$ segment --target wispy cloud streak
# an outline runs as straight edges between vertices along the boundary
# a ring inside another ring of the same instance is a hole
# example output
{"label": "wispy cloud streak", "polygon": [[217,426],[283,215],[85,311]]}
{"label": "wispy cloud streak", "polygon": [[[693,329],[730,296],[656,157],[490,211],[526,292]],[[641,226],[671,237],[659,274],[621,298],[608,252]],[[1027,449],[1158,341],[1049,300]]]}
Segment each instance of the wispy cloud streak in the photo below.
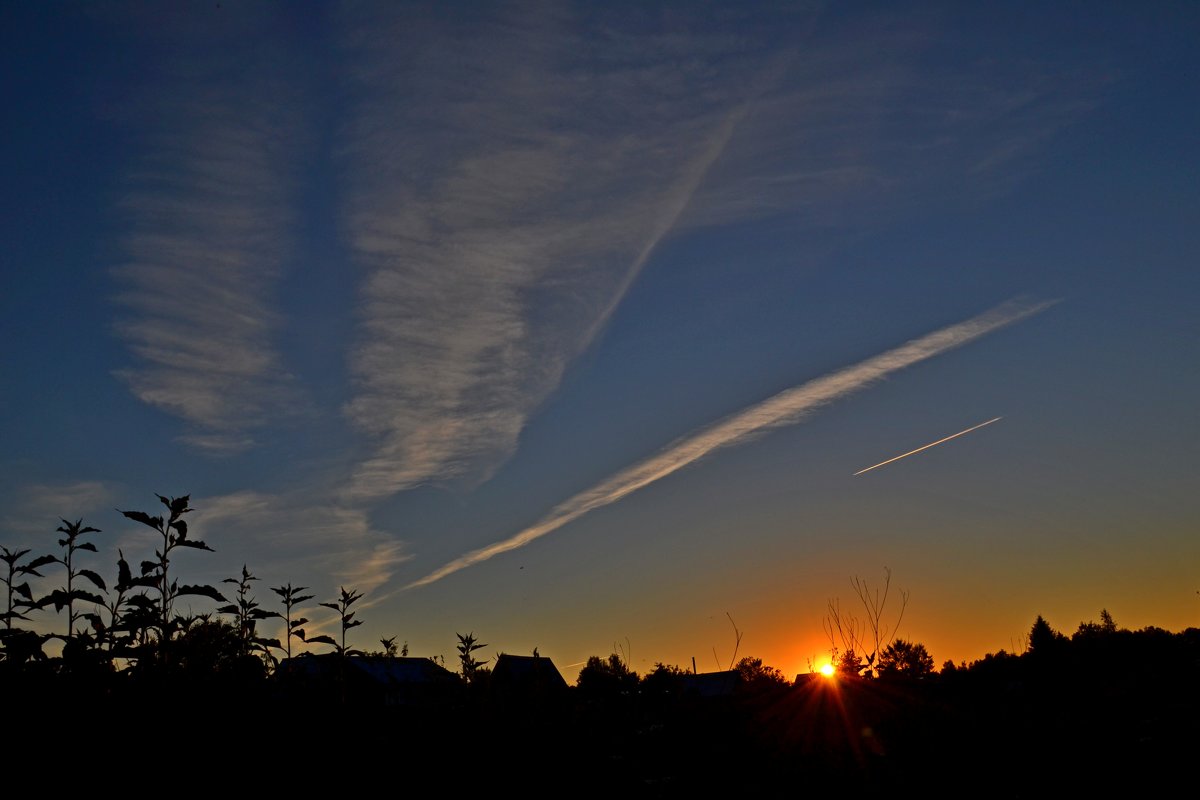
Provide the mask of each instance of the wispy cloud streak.
{"label": "wispy cloud streak", "polygon": [[1048,308],[1053,303],[1012,301],[970,319],[919,338],[862,362],[792,388],[669,445],[657,454],[620,472],[597,486],[560,504],[540,521],[505,540],[471,552],[446,564],[404,587],[410,589],[430,584],[456,572],[501,554],[524,546],[596,509],[609,505],[693,463],[716,450],[742,443],[770,429],[799,422],[824,405],[866,388],[893,373],[962,345]]}
{"label": "wispy cloud streak", "polygon": [[[747,90],[766,64],[746,42],[625,29],[618,23],[584,35],[579,19],[561,8],[548,13],[487,16],[471,25],[443,25],[390,11],[346,19],[347,50],[353,64],[354,99],[343,139],[342,164],[348,177],[346,231],[356,258],[367,271],[362,290],[360,337],[350,360],[358,391],[345,410],[350,420],[371,437],[373,449],[357,471],[346,493],[354,500],[373,500],[422,483],[485,475],[512,452],[529,413],[557,386],[567,363],[597,335],[652,252],[675,226],[744,114]],[[700,56],[724,59],[725,70],[717,76]]]}
{"label": "wispy cloud streak", "polygon": [[[252,431],[287,405],[294,392],[273,341],[281,320],[274,309],[273,292],[293,240],[290,179],[294,172],[296,115],[287,98],[295,93],[270,74],[278,67],[264,54],[255,59],[242,49],[250,46],[235,33],[167,31],[175,56],[162,66],[163,75],[132,108],[144,151],[131,173],[121,205],[129,224],[122,244],[127,260],[113,271],[122,286],[116,300],[124,308],[115,329],[137,359],[136,365],[117,372],[139,399],[189,423],[183,441],[214,454],[240,451],[254,444]],[[211,54],[209,46],[242,59],[243,69],[231,74],[227,63],[204,63],[189,47]]]}

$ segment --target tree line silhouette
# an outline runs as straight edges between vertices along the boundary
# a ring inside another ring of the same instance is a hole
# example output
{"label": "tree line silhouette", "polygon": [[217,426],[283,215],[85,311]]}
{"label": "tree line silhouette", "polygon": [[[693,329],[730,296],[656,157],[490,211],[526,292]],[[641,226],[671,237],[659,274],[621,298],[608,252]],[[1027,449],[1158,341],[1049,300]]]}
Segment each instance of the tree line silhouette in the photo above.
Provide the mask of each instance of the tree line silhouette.
{"label": "tree line silhouette", "polygon": [[[10,759],[38,759],[39,725],[48,733],[62,719],[99,719],[153,706],[197,721],[269,716],[280,724],[309,724],[316,713],[350,719],[362,757],[388,759],[401,747],[424,769],[442,768],[454,759],[437,744],[504,730],[472,754],[473,764],[500,784],[528,780],[528,750],[539,750],[541,769],[605,774],[660,797],[697,789],[763,790],[800,782],[815,789],[906,787],[957,789],[972,776],[1045,756],[1057,763],[1103,756],[1105,768],[1083,775],[1051,774],[1046,785],[1102,786],[1117,773],[1151,782],[1188,762],[1200,740],[1195,722],[1200,708],[1200,630],[1120,629],[1107,610],[1068,636],[1038,616],[1015,652],[997,651],[972,662],[945,662],[938,672],[925,645],[897,637],[909,595],[901,591],[898,609],[889,609],[890,571],[877,587],[855,578],[860,616],[830,600],[825,625],[836,674],[789,677],[752,655],[736,659],[743,634],[737,629],[731,669],[704,674],[660,662],[644,676],[631,669],[627,651],[589,658],[570,687],[540,679],[537,652],[515,661],[507,673],[478,655],[488,647],[471,632],[457,634],[458,670],[451,674],[438,659],[413,659],[393,635],[371,652],[354,647],[349,634],[362,623],[354,608],[362,593],[342,586],[336,598],[315,604],[334,612],[336,636],[316,632],[304,609],[316,596],[291,582],[270,588],[278,609],[263,608],[253,591],[258,578],[246,567],[217,586],[181,583],[176,562],[185,551],[213,549],[188,533],[189,497],[158,496],[164,512],[119,511],[124,517],[156,531],[156,546],[134,569],[120,549],[112,584],[87,563],[98,528],[62,519],[57,555],[0,547],[6,598],[0,629],[0,690],[6,726],[28,732],[5,745]],[[414,693],[392,708],[357,692],[353,677],[364,670],[394,678],[404,669],[433,682],[427,700]],[[214,602],[213,613],[180,613],[179,599],[195,595]],[[265,737],[261,755],[289,749],[294,739]],[[62,621],[58,632],[43,632],[37,616],[52,612]],[[262,634],[268,619],[278,624],[278,638]],[[1038,794],[1016,783],[1006,795]],[[62,642],[58,656],[45,652],[51,639]],[[328,648],[322,654],[299,653],[297,646]],[[34,589],[49,581],[61,584],[43,594]]]}

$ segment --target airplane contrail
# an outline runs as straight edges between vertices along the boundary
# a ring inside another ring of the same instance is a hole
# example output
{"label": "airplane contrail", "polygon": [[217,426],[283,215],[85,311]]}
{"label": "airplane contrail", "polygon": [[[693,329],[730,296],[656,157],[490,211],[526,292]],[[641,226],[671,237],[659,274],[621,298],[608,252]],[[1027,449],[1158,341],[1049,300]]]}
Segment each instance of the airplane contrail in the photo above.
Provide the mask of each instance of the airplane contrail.
{"label": "airplane contrail", "polygon": [[858,476],[870,471],[923,451],[971,432],[1000,420],[1003,418],[999,416],[964,430],[889,459],[854,473],[853,476]]}
{"label": "airplane contrail", "polygon": [[562,502],[537,522],[505,540],[477,549],[449,562],[422,578],[405,585],[405,590],[427,585],[465,568],[526,545],[562,527],[593,510],[608,505],[691,464],[715,450],[743,442],[771,428],[797,423],[820,407],[869,386],[899,370],[948,351],[1046,309],[1057,301],[1027,302],[1009,301],[977,316],[926,335],[891,350],[787,390],[680,439],[595,486]]}

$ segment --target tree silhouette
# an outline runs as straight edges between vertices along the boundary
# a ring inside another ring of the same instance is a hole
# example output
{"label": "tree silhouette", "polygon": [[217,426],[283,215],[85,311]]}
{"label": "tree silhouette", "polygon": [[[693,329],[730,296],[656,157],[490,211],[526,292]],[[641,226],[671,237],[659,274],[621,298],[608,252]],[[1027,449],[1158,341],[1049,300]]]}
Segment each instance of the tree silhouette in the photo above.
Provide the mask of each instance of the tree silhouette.
{"label": "tree silhouette", "polygon": [[786,685],[790,683],[780,669],[764,664],[761,658],[746,656],[736,663],[735,670],[740,673],[744,682],[749,685],[763,687],[774,685]]}
{"label": "tree silhouette", "polygon": [[1065,637],[1060,633],[1054,630],[1044,618],[1039,613],[1029,633],[1029,652],[1036,657],[1049,655],[1055,651],[1060,643],[1065,641]]}
{"label": "tree silhouette", "polygon": [[881,652],[878,662],[878,670],[881,677],[894,677],[921,678],[933,673],[934,660],[923,644],[909,642],[902,639],[896,639]]}
{"label": "tree silhouette", "polygon": [[[827,605],[828,613],[822,622],[831,645],[831,657],[837,662],[841,671],[857,674],[865,670],[868,677],[875,661],[884,646],[891,643],[899,629],[910,597],[908,590],[900,590],[900,607],[894,623],[889,620],[887,610],[892,575],[890,568],[885,568],[883,585],[872,590],[867,581],[856,576],[852,580],[852,585],[864,610],[864,615],[861,619],[851,612],[843,611],[838,599],[830,599]],[[860,656],[858,669],[851,670],[852,665],[849,660],[852,654]]]}

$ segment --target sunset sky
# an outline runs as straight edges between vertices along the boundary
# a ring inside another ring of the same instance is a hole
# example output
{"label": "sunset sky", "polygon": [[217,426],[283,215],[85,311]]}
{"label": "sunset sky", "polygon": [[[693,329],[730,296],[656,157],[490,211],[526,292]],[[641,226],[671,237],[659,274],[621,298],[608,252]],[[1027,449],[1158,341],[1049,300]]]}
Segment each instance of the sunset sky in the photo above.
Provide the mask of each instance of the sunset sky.
{"label": "sunset sky", "polygon": [[[573,681],[581,661],[622,647],[640,672],[658,663],[726,667],[735,642],[727,611],[745,635],[740,649],[794,675],[829,654],[822,621],[830,597],[853,609],[852,575],[912,592],[899,635],[925,643],[939,665],[1015,647],[1038,613],[1068,633],[1106,607],[1123,628],[1200,626],[1200,223],[1200,6],[1192,3],[869,4],[731,3],[205,3],[5,3],[1,8],[0,544],[51,552],[62,516],[102,528],[88,566],[113,577],[118,546],[132,562],[152,556],[154,540],[114,509],[159,510],[155,494],[192,496],[191,526],[217,553],[186,552],[172,564],[187,582],[216,582],[250,566],[264,606],[287,581],[330,601],[341,585],[366,593],[353,643],[369,649],[393,634],[416,654],[454,656],[455,632],[474,632],[491,656],[540,649]],[[853,473],[998,417],[998,422],[860,475]]]}

